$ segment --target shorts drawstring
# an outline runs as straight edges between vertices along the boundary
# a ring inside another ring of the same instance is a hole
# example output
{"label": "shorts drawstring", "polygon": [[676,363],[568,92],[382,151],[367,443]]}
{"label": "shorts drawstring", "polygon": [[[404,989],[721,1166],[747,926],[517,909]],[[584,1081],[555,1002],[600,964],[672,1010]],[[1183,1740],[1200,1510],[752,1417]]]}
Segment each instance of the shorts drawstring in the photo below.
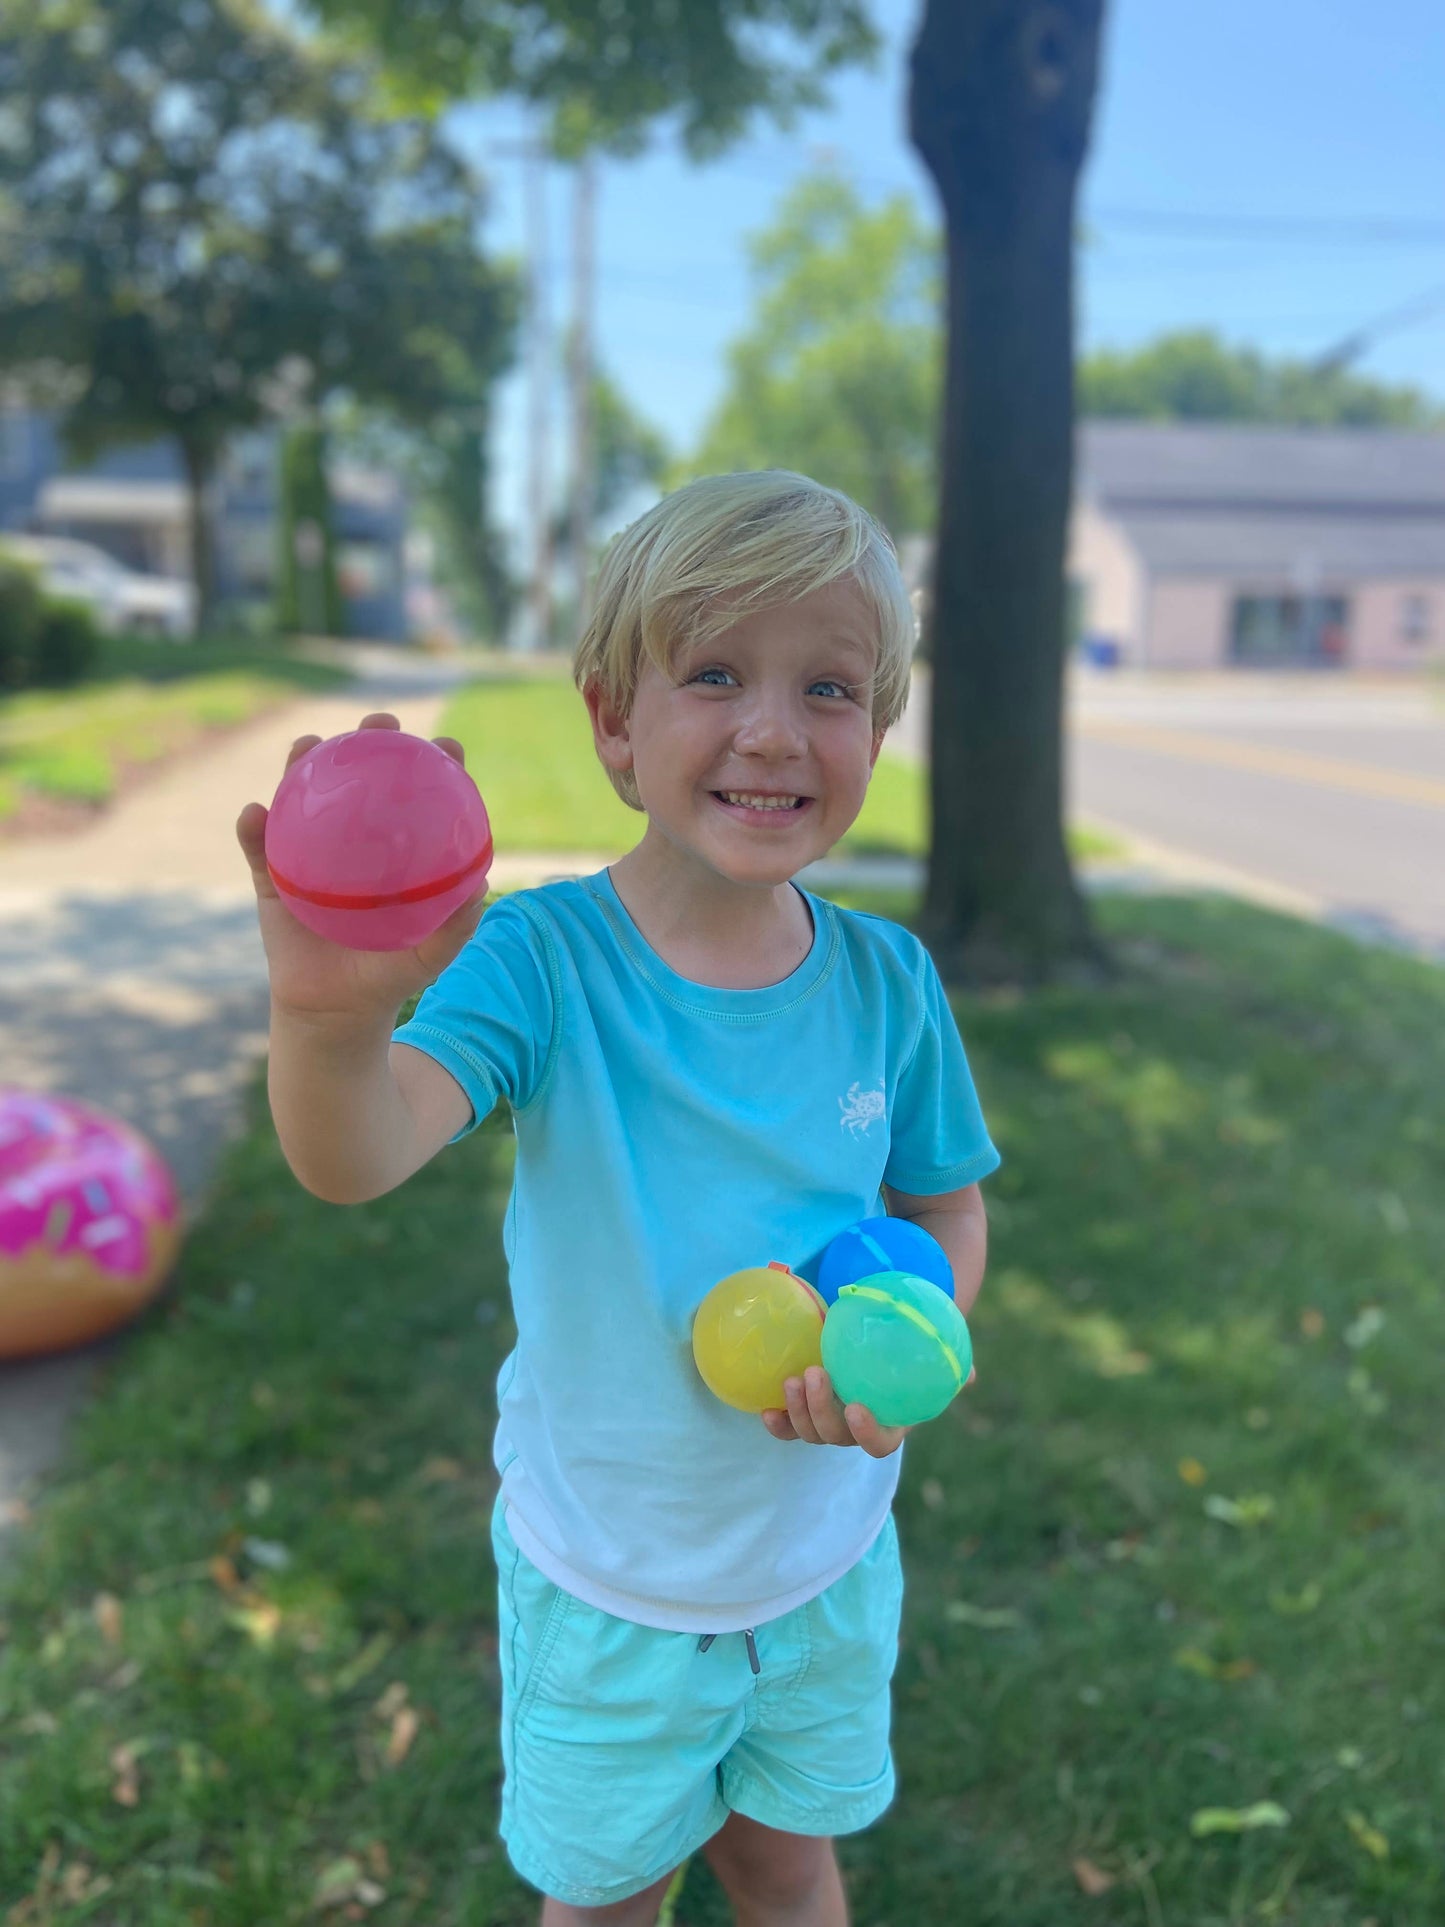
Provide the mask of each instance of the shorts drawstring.
{"label": "shorts drawstring", "polygon": [[[752,1672],[756,1676],[760,1676],[760,1666],[753,1629],[744,1629],[743,1635]],[[700,1639],[698,1648],[699,1652],[706,1652],[716,1640],[717,1634],[707,1634]]]}

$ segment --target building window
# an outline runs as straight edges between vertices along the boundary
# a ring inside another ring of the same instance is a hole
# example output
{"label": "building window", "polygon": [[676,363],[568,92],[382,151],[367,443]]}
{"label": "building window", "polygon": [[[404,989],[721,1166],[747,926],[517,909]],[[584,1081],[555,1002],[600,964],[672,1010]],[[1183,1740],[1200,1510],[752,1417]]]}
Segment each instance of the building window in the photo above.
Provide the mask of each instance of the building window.
{"label": "building window", "polygon": [[1429,595],[1412,591],[1402,596],[1400,607],[1400,633],[1403,640],[1412,643],[1423,643],[1429,640],[1431,628]]}
{"label": "building window", "polygon": [[1345,661],[1348,649],[1348,599],[1334,596],[1248,595],[1234,598],[1230,653],[1233,663],[1251,666],[1338,666]]}

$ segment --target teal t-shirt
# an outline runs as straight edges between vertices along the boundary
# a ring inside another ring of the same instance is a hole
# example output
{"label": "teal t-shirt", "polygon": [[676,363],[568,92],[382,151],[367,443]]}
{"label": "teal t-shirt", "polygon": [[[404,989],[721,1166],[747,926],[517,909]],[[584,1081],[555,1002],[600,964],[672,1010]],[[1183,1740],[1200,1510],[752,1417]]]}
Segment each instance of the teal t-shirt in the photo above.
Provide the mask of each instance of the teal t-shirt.
{"label": "teal t-shirt", "polygon": [[726,1632],[762,1624],[816,1595],[860,1558],[887,1517],[902,1458],[774,1440],[758,1418],[723,1405],[704,1387],[691,1355],[692,1314],[711,1286],[734,1271],[778,1259],[811,1279],[828,1242],[855,1220],[882,1211],[881,1186],[928,1195],[966,1187],[998,1167],[953,1016],[927,951],[902,927],[805,894],[815,925],[810,953],[785,980],[762,989],[714,989],[678,975],[645,941],[604,872],[502,898],[395,1037],[441,1062],[468,1094],[476,1123],[504,1098],[513,1112],[518,1155],[504,1235],[518,1339],[499,1376],[495,1453],[511,1528],[521,1550],[557,1585],[617,1616],[668,1629]]}

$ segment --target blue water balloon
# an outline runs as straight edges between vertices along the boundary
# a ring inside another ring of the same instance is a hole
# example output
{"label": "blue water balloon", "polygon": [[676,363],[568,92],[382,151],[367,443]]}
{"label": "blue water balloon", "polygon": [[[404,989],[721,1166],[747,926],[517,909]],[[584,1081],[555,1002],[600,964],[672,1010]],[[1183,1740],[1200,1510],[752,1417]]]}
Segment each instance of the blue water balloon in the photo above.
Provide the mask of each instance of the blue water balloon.
{"label": "blue water balloon", "polygon": [[822,1256],[816,1286],[826,1303],[834,1304],[842,1287],[882,1272],[900,1271],[925,1279],[953,1298],[954,1278],[949,1258],[936,1240],[922,1227],[906,1219],[883,1216],[863,1219],[835,1237]]}

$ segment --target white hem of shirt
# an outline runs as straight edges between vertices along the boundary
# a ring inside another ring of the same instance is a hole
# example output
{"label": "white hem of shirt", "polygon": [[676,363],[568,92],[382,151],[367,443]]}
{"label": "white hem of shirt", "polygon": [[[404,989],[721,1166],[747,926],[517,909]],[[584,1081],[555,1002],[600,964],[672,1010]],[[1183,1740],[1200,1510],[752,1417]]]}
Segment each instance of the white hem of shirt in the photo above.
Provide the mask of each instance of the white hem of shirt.
{"label": "white hem of shirt", "polygon": [[806,1604],[851,1570],[866,1554],[888,1519],[897,1485],[896,1479],[878,1516],[846,1557],[818,1578],[775,1598],[714,1608],[704,1604],[653,1600],[610,1589],[569,1567],[532,1533],[510,1500],[504,1478],[502,1492],[505,1522],[519,1550],[549,1581],[582,1602],[620,1619],[661,1630],[703,1635],[753,1630]]}

